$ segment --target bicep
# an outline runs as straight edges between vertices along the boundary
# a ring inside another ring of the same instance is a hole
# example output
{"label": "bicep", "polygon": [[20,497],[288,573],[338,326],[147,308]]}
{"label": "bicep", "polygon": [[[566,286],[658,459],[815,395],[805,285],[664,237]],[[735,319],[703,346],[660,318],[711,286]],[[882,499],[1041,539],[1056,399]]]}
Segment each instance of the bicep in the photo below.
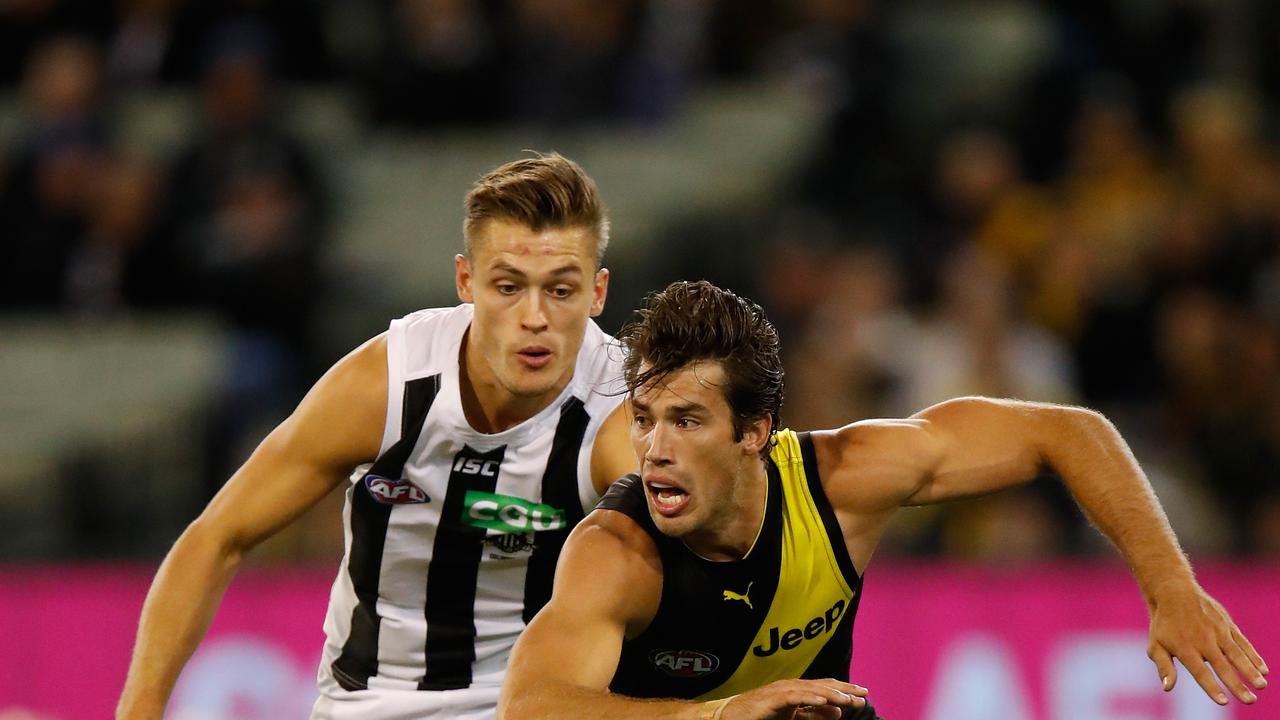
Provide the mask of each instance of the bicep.
{"label": "bicep", "polygon": [[282,528],[321,499],[361,463],[373,459],[379,451],[385,420],[387,382],[385,344],[377,337],[341,360],[319,380],[296,409],[261,442],[241,468],[230,478],[197,521],[236,547],[247,549]]}
{"label": "bicep", "polygon": [[[656,607],[661,588],[660,570],[656,570],[647,552],[650,541],[639,528],[624,528],[620,537],[616,526],[631,522],[610,511],[596,511],[573,532],[559,560],[552,597],[522,634],[513,652],[508,681],[518,693],[536,684],[558,683],[589,690],[606,690],[613,677],[629,627],[648,621]],[[601,513],[606,523],[614,527],[601,527]]]}
{"label": "bicep", "polygon": [[945,401],[900,420],[872,420],[855,423],[838,430],[813,434],[825,487],[837,505],[864,510],[883,510],[898,506],[931,504],[990,493],[1033,479],[1042,469],[1045,444],[1052,441],[1056,413],[1071,409],[1021,401],[968,397]]}
{"label": "bicep", "polygon": [[522,634],[513,652],[510,669],[513,684],[518,686],[530,683],[556,682],[593,690],[607,690],[619,660],[625,629],[623,624],[609,619],[607,615],[583,612],[572,607],[572,603],[552,600],[535,617]]}
{"label": "bicep", "polygon": [[952,400],[926,409],[912,417],[920,421],[934,451],[929,470],[920,486],[903,504],[919,505],[987,494],[1032,480],[1045,469],[1045,448],[1063,436],[1064,418],[1076,412],[1088,412],[1079,409],[1031,402],[971,397]]}

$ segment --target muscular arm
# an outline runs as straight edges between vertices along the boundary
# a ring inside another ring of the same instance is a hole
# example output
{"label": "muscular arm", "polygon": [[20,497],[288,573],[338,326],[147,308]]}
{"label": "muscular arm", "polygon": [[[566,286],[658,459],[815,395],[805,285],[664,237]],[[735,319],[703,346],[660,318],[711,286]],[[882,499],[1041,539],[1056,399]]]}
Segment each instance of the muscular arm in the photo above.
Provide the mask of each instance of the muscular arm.
{"label": "muscular arm", "polygon": [[387,382],[385,338],[381,336],[366,343],[339,362],[316,384],[289,418],[276,427],[179,538],[160,567],[143,606],[134,653],[117,712],[119,718],[160,718],[178,675],[207,630],[227,586],[247,551],[298,517],[340,483],[355,466],[377,456],[385,421]]}
{"label": "muscular arm", "polygon": [[653,717],[656,711],[673,718],[697,718],[696,707],[685,703],[651,703],[614,696],[607,690],[618,663],[624,637],[645,627],[657,609],[662,587],[661,565],[654,542],[629,518],[612,510],[595,510],[572,532],[559,559],[552,598],[523,632],[515,646],[499,702],[498,717],[528,720],[586,717],[634,718]]}
{"label": "muscular arm", "polygon": [[646,628],[657,611],[662,589],[661,563],[652,540],[631,520],[617,511],[596,510],[572,532],[559,561],[552,598],[527,627],[514,648],[498,707],[498,720],[555,720],[571,717],[605,717],[615,720],[662,718],[673,720],[760,720],[777,717],[830,718],[840,717],[838,706],[862,707],[866,689],[833,680],[784,680],[729,699],[709,702],[641,699],[612,694],[608,688],[617,667],[624,638],[636,636]]}
{"label": "muscular arm", "polygon": [[870,533],[858,534],[857,527],[882,528],[881,520],[894,506],[936,503],[994,492],[1030,480],[1045,469],[1056,471],[1088,517],[1117,546],[1131,568],[1148,603],[1152,618],[1152,655],[1168,688],[1175,678],[1169,654],[1178,657],[1207,692],[1221,703],[1227,700],[1203,663],[1209,662],[1236,696],[1248,703],[1255,698],[1230,669],[1232,665],[1261,688],[1263,662],[1216,602],[1200,589],[1146,477],[1114,426],[1103,416],[1087,409],[1007,400],[963,398],[932,406],[905,420],[858,422],[838,430],[814,434],[820,473],[837,511],[855,530],[849,544],[864,558],[869,557]]}

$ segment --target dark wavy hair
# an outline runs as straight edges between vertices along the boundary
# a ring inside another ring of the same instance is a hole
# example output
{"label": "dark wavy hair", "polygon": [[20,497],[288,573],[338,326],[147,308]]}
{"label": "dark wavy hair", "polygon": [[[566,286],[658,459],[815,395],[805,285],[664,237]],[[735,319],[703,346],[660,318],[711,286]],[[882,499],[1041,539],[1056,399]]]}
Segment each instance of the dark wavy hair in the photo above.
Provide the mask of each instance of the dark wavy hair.
{"label": "dark wavy hair", "polygon": [[766,416],[772,419],[770,439],[760,451],[766,457],[774,442],[772,434],[778,429],[780,410],[784,395],[784,376],[778,332],[758,304],[706,281],[679,281],[648,295],[633,319],[619,332],[618,337],[625,351],[624,374],[628,392],[633,395],[639,389],[697,361],[721,361],[726,377],[724,396],[733,414],[734,440],[740,440],[747,424]]}

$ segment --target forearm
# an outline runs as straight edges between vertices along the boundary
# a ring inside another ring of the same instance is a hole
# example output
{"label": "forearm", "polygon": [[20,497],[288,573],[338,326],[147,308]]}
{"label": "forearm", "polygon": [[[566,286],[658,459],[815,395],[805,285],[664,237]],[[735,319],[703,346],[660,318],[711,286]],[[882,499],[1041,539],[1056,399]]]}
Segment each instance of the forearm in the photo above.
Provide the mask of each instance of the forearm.
{"label": "forearm", "polygon": [[1052,444],[1058,451],[1047,454],[1046,461],[1060,476],[1087,516],[1119,550],[1132,570],[1148,603],[1152,605],[1165,585],[1181,586],[1194,581],[1192,570],[1147,479],[1127,444],[1109,421],[1098,413],[1073,409],[1061,411],[1069,414],[1069,420],[1063,424],[1064,441]]}
{"label": "forearm", "polygon": [[192,525],[178,540],[160,567],[145,600],[140,619],[136,642],[127,678],[117,711],[117,718],[160,718],[181,670],[207,631],[225,590],[240,563],[241,552],[230,550],[205,536],[197,525]]}
{"label": "forearm", "polygon": [[539,681],[513,688],[511,693],[504,692],[498,711],[498,720],[558,720],[568,717],[586,717],[613,720],[643,720],[653,718],[676,720],[711,720],[719,703],[664,699],[660,700],[633,698],[562,682]]}

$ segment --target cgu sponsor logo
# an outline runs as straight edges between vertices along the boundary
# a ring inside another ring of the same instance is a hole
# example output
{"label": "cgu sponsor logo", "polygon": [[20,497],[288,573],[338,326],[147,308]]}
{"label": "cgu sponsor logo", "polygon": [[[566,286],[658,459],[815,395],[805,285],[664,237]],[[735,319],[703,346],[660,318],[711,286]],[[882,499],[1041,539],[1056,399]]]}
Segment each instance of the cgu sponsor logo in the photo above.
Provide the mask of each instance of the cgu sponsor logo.
{"label": "cgu sponsor logo", "polygon": [[811,640],[827,633],[834,627],[846,608],[846,600],[840,599],[823,614],[809,620],[803,627],[792,628],[782,632],[778,626],[770,627],[768,643],[754,646],[751,651],[758,657],[767,657],[776,653],[779,649],[788,650],[795,648],[804,640]]}
{"label": "cgu sponsor logo", "polygon": [[546,505],[534,503],[520,498],[471,490],[465,494],[462,522],[470,526],[494,530],[504,533],[522,533],[563,529],[566,525],[565,514],[562,510]]}
{"label": "cgu sponsor logo", "polygon": [[650,653],[650,660],[657,669],[670,676],[682,678],[692,678],[708,674],[715,671],[719,665],[719,661],[717,657],[711,654],[692,650],[655,650]]}
{"label": "cgu sponsor logo", "polygon": [[387,478],[379,475],[369,474],[363,479],[369,493],[375,500],[384,504],[418,504],[430,502],[430,498],[425,492],[407,480]]}

